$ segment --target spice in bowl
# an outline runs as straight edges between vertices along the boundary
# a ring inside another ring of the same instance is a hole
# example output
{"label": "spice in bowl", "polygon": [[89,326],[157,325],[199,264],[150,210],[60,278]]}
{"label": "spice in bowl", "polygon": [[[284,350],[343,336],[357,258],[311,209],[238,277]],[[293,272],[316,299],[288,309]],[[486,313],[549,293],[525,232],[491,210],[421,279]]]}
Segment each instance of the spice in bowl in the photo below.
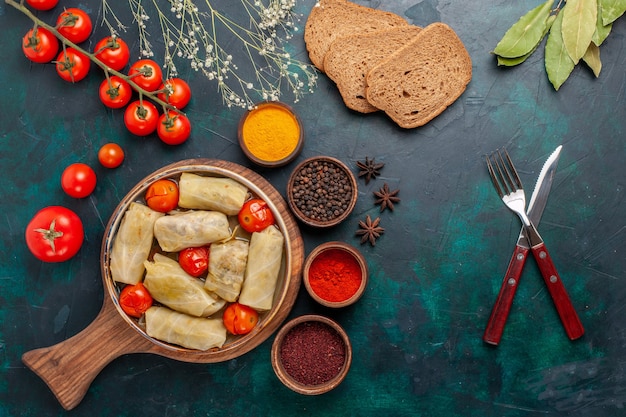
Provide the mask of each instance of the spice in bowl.
{"label": "spice in bowl", "polygon": [[346,243],[338,242],[328,242],[318,246],[311,252],[305,261],[304,268],[304,281],[306,289],[313,299],[324,306],[336,308],[348,306],[356,302],[363,294],[367,285],[368,277],[368,267],[363,255],[354,247]]}
{"label": "spice in bowl", "polygon": [[298,156],[302,148],[304,137],[301,123],[298,117],[289,106],[279,102],[263,102],[258,104],[252,109],[246,112],[241,118],[238,129],[239,144],[248,158],[258,165],[265,167],[279,167],[285,165]]}
{"label": "spice in bowl", "polygon": [[272,347],[272,366],[278,378],[289,388],[298,393],[309,395],[317,395],[330,391],[340,384],[347,374],[351,363],[352,351],[350,342],[346,333],[337,323],[326,317],[315,315],[306,315],[297,318],[286,324],[278,333]]}
{"label": "spice in bowl", "polygon": [[352,211],[357,201],[357,186],[355,177],[344,163],[335,158],[322,156],[305,159],[293,171],[287,184],[287,196],[289,204],[295,216],[305,224],[316,227],[328,227],[336,225],[343,221]]}

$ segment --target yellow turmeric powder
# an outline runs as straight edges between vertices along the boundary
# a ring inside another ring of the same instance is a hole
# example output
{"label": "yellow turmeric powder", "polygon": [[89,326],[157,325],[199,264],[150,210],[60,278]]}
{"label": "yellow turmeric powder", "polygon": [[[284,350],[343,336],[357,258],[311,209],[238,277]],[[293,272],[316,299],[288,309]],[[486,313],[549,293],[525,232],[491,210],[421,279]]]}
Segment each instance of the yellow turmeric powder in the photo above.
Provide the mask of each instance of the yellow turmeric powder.
{"label": "yellow turmeric powder", "polygon": [[258,158],[265,161],[272,162],[279,161],[290,155],[296,148],[299,142],[301,133],[298,121],[293,113],[283,106],[277,103],[267,102],[259,105],[254,109],[249,112],[243,124],[242,131],[242,139],[249,152]]}

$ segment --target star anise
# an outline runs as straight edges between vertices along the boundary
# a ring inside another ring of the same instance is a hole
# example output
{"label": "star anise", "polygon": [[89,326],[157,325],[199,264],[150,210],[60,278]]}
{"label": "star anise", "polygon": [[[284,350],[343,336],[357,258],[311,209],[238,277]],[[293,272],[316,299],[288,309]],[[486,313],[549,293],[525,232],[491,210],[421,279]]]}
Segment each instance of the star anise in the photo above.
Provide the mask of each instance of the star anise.
{"label": "star anise", "polygon": [[365,157],[365,161],[357,161],[357,165],[360,170],[358,174],[359,177],[365,176],[365,181],[367,185],[371,179],[375,179],[380,174],[380,170],[384,167],[384,163],[376,163],[374,158],[370,159],[367,157]]}
{"label": "star anise", "polygon": [[371,246],[375,246],[376,242],[376,239],[380,237],[384,232],[384,228],[379,225],[380,221],[380,217],[378,217],[372,221],[371,217],[367,214],[365,221],[359,219],[359,228],[356,232],[356,236],[361,236],[360,243],[361,245],[369,241]]}
{"label": "star anise", "polygon": [[380,212],[383,212],[387,207],[390,211],[394,211],[394,204],[400,202],[400,198],[396,196],[400,190],[398,189],[391,191],[387,183],[384,183],[383,187],[378,191],[374,191],[373,193],[377,198],[374,204],[380,204]]}

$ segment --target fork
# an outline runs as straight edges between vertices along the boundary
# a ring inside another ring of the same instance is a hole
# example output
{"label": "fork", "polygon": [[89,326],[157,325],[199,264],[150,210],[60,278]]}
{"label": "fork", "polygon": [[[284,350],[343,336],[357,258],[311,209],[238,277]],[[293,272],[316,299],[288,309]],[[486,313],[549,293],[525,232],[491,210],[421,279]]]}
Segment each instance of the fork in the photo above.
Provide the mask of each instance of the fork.
{"label": "fork", "polygon": [[570,340],[575,340],[584,334],[583,326],[575,310],[542,238],[526,213],[526,199],[521,180],[507,151],[503,149],[494,152],[486,158],[489,173],[497,192],[507,207],[518,215],[526,231],[526,235],[533,255],[548,289],[565,330]]}

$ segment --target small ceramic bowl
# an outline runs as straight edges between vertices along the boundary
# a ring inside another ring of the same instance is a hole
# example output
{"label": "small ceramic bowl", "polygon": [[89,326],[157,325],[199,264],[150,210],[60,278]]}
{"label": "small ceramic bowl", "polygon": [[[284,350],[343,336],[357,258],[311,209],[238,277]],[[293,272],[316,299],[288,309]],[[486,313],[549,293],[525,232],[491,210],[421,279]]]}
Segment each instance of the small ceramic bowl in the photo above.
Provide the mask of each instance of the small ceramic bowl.
{"label": "small ceramic bowl", "polygon": [[341,326],[329,318],[318,315],[305,315],[293,319],[283,326],[274,339],[271,350],[271,363],[277,377],[288,388],[298,393],[306,395],[317,395],[325,393],[337,387],[346,377],[350,367],[352,358],[352,348],[348,335]]}
{"label": "small ceramic bowl", "polygon": [[257,165],[267,168],[281,167],[294,160],[301,152],[304,141],[304,133],[301,121],[291,107],[281,102],[267,101],[256,104],[252,109],[245,112],[241,118],[238,127],[238,138],[241,149],[248,158]]}
{"label": "small ceramic bowl", "polygon": [[368,268],[366,260],[359,250],[344,242],[335,241],[324,243],[318,246],[307,256],[303,269],[303,278],[306,289],[311,297],[323,306],[334,308],[339,308],[348,306],[360,299],[364,292],[368,283]]}
{"label": "small ceramic bowl", "polygon": [[348,167],[338,159],[327,156],[319,156],[306,159],[296,166],[292,172],[287,184],[287,200],[294,215],[303,223],[312,227],[323,228],[334,226],[346,219],[355,207],[358,191],[356,179],[354,175]]}

